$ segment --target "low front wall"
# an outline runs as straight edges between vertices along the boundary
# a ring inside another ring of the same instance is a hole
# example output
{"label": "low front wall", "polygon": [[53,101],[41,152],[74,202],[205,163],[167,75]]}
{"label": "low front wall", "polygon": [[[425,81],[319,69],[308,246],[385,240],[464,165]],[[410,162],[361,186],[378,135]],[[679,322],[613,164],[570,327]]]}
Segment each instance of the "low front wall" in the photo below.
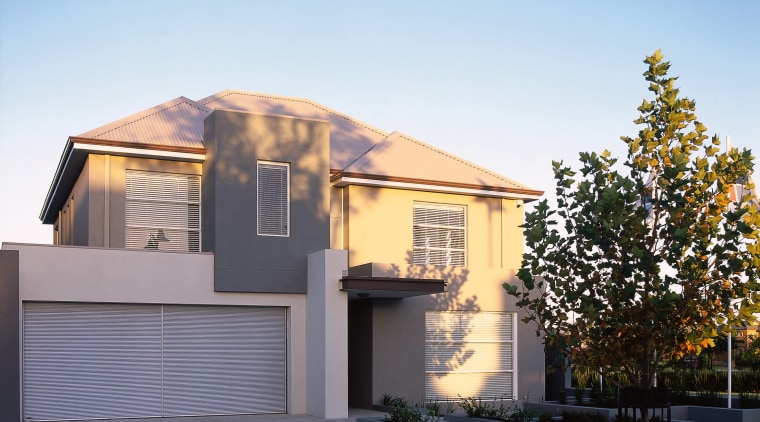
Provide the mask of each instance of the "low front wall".
{"label": "low front wall", "polygon": [[[710,407],[692,406],[671,406],[671,420],[698,422],[756,422],[760,421],[760,409],[734,409]],[[542,403],[526,403],[524,408],[539,413],[545,413],[554,416],[562,415],[563,412],[569,412],[589,414],[597,414],[606,415],[608,422],[613,422],[616,420],[618,409],[601,408],[582,406],[566,405],[550,402]],[[659,416],[659,409],[654,412]]]}
{"label": "low front wall", "polygon": [[688,408],[688,414],[687,419],[694,422],[756,422],[760,421],[760,409],[735,409],[694,406],[683,406]]}
{"label": "low front wall", "polygon": [[582,406],[566,405],[550,402],[545,402],[541,403],[524,403],[524,409],[541,414],[548,414],[552,416],[561,416],[565,412],[569,412],[587,414],[599,414],[604,416],[609,422],[613,422],[617,419],[618,409],[601,408]]}
{"label": "low front wall", "polygon": [[217,305],[282,307],[288,309],[288,404],[288,414],[303,414],[307,413],[306,402],[306,294],[283,294],[223,293],[214,291],[214,255],[207,253],[184,253],[46,245],[3,243],[2,251],[18,251],[18,302],[20,308],[24,302],[72,302],[95,303]]}

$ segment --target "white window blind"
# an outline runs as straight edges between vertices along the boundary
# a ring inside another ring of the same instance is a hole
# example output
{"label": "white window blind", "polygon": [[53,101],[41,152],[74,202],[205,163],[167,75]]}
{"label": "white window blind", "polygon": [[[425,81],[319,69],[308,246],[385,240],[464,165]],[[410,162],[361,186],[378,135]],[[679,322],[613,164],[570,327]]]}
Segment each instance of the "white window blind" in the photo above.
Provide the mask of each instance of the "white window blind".
{"label": "white window blind", "polygon": [[193,175],[127,170],[126,175],[126,247],[133,249],[161,250],[194,252],[200,252],[200,176]]}
{"label": "white window blind", "polygon": [[479,397],[485,399],[513,398],[517,394],[516,389],[515,357],[516,343],[514,335],[516,320],[515,313],[509,312],[443,311],[426,311],[425,351],[426,355],[426,397],[435,400],[457,400],[459,394],[463,397]]}
{"label": "white window blind", "polygon": [[257,171],[258,177],[258,234],[272,236],[289,236],[289,165],[285,163],[259,162]]}
{"label": "white window blind", "polygon": [[455,266],[465,266],[465,207],[461,206],[420,203],[415,203],[413,214],[413,255],[415,264]]}

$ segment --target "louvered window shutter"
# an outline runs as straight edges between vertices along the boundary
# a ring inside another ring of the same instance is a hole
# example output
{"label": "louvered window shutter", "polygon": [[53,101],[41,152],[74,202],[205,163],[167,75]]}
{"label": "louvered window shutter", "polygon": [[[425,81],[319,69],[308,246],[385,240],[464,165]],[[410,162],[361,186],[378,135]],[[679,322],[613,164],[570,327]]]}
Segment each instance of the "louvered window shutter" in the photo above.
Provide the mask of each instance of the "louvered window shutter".
{"label": "louvered window shutter", "polygon": [[439,401],[456,400],[460,397],[478,397],[484,399],[510,399],[515,397],[517,378],[515,360],[516,343],[515,334],[516,314],[511,312],[475,311],[426,311],[425,350],[426,398]]}
{"label": "louvered window shutter", "polygon": [[414,207],[413,218],[413,249],[414,263],[426,265],[465,266],[465,246],[466,232],[465,207],[449,205],[416,203]]}
{"label": "louvered window shutter", "polygon": [[126,174],[126,247],[132,249],[162,250],[192,252],[200,252],[200,204],[201,176],[195,175],[177,174],[128,170]]}
{"label": "louvered window shutter", "polygon": [[272,236],[289,236],[289,165],[285,163],[258,162],[258,234]]}

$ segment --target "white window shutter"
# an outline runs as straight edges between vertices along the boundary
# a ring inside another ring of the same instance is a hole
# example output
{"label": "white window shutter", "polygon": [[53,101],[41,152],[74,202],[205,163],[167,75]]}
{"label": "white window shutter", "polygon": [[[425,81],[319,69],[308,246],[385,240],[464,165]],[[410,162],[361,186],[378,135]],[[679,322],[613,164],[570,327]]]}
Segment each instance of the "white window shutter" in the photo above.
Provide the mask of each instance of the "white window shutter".
{"label": "white window shutter", "polygon": [[466,237],[465,207],[450,205],[416,203],[413,210],[413,255],[415,264],[432,265],[465,266]]}
{"label": "white window shutter", "polygon": [[511,399],[517,394],[516,387],[517,378],[514,353],[516,349],[515,328],[516,318],[513,312],[469,311],[426,311],[425,356],[426,388],[425,397],[432,400],[458,400],[458,396],[488,399]]}
{"label": "white window shutter", "polygon": [[289,236],[289,166],[285,163],[259,162],[257,171],[258,177],[258,214],[257,222],[259,235],[278,236]]}
{"label": "white window shutter", "polygon": [[128,170],[126,174],[126,247],[132,249],[164,250],[190,252],[200,252],[200,201],[201,181],[199,175],[190,175]]}

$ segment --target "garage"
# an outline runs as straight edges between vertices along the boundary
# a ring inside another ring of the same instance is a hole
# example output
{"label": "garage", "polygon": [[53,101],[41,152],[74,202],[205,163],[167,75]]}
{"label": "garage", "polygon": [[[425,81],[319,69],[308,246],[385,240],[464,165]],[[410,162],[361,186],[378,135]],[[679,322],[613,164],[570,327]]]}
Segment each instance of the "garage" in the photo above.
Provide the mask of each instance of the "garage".
{"label": "garage", "polygon": [[59,303],[26,302],[23,306],[23,407],[25,420],[45,420],[281,413],[286,413],[287,336],[285,308],[259,307]]}

